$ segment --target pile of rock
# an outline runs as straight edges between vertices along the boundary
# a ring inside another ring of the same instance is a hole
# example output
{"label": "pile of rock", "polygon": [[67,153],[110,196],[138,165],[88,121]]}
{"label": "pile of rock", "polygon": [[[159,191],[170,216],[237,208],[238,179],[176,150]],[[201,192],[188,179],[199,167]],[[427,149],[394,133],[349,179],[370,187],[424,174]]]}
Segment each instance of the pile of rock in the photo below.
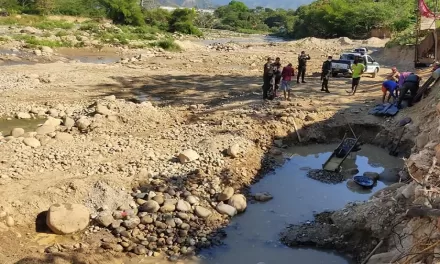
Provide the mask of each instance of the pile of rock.
{"label": "pile of rock", "polygon": [[335,172],[331,172],[319,169],[313,169],[309,171],[308,170],[307,176],[312,179],[320,181],[324,183],[335,184],[345,181],[344,174]]}
{"label": "pile of rock", "polygon": [[[8,136],[0,139],[7,141],[17,139],[21,141],[26,145],[35,148],[51,143],[52,140],[69,141],[74,140],[71,134],[80,133],[86,133],[100,126],[100,120],[105,117],[110,120],[118,120],[119,118],[116,105],[108,103],[117,99],[113,96],[106,96],[107,104],[95,102],[93,105],[86,109],[77,109],[67,108],[61,105],[49,108],[49,109],[34,107],[28,112],[19,112],[14,116],[19,119],[46,118],[45,122],[32,132],[27,132],[23,129],[18,127],[13,129]],[[91,113],[94,117],[88,117]]]}
{"label": "pile of rock", "polygon": [[208,44],[208,49],[211,50],[222,51],[226,51],[228,52],[236,50],[236,48],[234,46],[220,43],[214,43],[209,45]]}
{"label": "pile of rock", "polygon": [[117,239],[112,242],[103,242],[101,246],[106,249],[118,251],[132,252],[139,255],[156,255],[163,252],[172,258],[195,253],[198,248],[220,243],[219,233],[211,227],[220,222],[226,222],[227,218],[245,210],[247,205],[245,197],[241,194],[234,194],[234,188],[226,187],[223,191],[215,195],[215,202],[203,198],[202,193],[195,188],[177,188],[160,185],[148,190],[138,189],[131,194],[135,202],[128,206],[121,206],[116,211],[102,210],[95,218],[95,222],[101,226],[110,229]]}

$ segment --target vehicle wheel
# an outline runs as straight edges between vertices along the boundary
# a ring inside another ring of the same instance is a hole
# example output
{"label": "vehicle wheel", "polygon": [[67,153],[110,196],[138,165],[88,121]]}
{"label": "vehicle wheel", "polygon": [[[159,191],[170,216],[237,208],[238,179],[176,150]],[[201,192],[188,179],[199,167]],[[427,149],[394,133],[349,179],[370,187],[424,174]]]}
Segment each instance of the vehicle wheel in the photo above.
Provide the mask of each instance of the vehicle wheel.
{"label": "vehicle wheel", "polygon": [[338,73],[336,72],[332,72],[332,77],[337,77],[338,75]]}
{"label": "vehicle wheel", "polygon": [[375,69],[372,75],[372,78],[375,78],[379,70],[380,69],[376,68]]}

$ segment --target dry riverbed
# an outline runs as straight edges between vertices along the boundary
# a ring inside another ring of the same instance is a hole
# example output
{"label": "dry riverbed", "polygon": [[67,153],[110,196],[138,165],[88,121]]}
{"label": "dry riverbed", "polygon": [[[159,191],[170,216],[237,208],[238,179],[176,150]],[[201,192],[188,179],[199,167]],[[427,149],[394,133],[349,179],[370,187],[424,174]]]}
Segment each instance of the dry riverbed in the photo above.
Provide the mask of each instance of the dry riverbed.
{"label": "dry riverbed", "polygon": [[[388,133],[394,129],[394,122],[371,116],[366,113],[379,99],[382,74],[375,78],[364,77],[357,96],[347,96],[345,91],[349,86],[349,79],[337,78],[331,80],[330,94],[321,93],[318,72],[328,53],[336,56],[344,50],[366,45],[379,48],[385,43],[376,39],[352,41],[345,38],[330,40],[310,39],[276,43],[258,42],[240,42],[207,46],[201,41],[179,41],[182,52],[168,52],[161,50],[136,50],[116,63],[100,64],[57,59],[53,63],[4,66],[0,75],[0,110],[4,117],[0,124],[3,134],[0,145],[0,231],[2,235],[0,250],[0,263],[45,263],[51,259],[60,263],[128,263],[127,256],[140,263],[139,256],[156,256],[141,261],[157,260],[166,257],[176,260],[182,257],[190,258],[201,248],[220,244],[224,235],[221,229],[237,214],[243,212],[253,198],[246,187],[283,161],[284,146],[298,142],[295,126],[303,142],[330,142],[342,136],[348,120],[359,134],[365,134],[365,142],[386,146],[389,142]],[[306,84],[294,85],[294,96],[291,102],[278,100],[264,104],[261,99],[261,69],[267,56],[280,56],[283,63],[296,62],[296,55],[304,49],[312,56]],[[72,56],[71,51],[55,50],[53,54],[44,54],[47,58]],[[47,216],[52,231],[67,235],[53,235],[46,226]],[[403,138],[408,143],[415,133],[414,129]],[[68,218],[72,211],[77,212],[75,219]],[[374,136],[383,129],[382,138]]]}

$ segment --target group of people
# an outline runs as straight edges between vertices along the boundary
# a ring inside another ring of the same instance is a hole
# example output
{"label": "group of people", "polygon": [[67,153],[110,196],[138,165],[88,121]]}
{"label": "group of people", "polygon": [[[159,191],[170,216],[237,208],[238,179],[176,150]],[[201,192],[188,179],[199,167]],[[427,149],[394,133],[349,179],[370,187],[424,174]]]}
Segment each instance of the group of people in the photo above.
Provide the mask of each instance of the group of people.
{"label": "group of people", "polygon": [[[295,76],[295,70],[290,62],[286,67],[282,67],[279,56],[274,60],[270,56],[264,66],[263,83],[263,100],[271,100],[277,96],[277,92],[280,87],[283,91],[285,100],[289,100],[291,93],[291,84],[293,76]],[[417,93],[420,85],[421,78],[417,75],[411,72],[405,72],[399,73],[395,66],[382,84],[382,90],[383,94],[382,101],[384,104],[386,95],[388,92],[388,103],[392,96],[395,104],[400,108],[403,100],[408,92],[410,92],[410,103]],[[355,95],[357,89],[362,75],[366,69],[360,58],[356,58],[351,66],[352,76],[351,90],[345,91],[351,95]],[[332,74],[332,56],[328,56],[326,61],[323,61],[321,75],[321,91],[330,93],[328,85],[330,77]],[[311,57],[303,51],[298,56],[297,83],[306,83],[305,76],[307,66],[307,62]]]}
{"label": "group of people", "polygon": [[[263,100],[272,99],[277,96],[277,92],[280,87],[280,83],[284,94],[284,98],[287,100],[290,99],[291,91],[291,84],[293,76],[295,76],[295,71],[291,63],[284,67],[281,66],[281,62],[279,57],[277,57],[274,62],[273,58],[269,57],[264,67],[263,80]],[[297,83],[300,83],[300,78],[302,83],[306,83],[305,80],[305,75],[306,71],[307,61],[310,60],[310,56],[303,51],[298,57],[298,66]]]}
{"label": "group of people", "polygon": [[386,80],[382,83],[382,90],[383,94],[382,99],[382,103],[385,103],[385,98],[388,93],[387,103],[389,102],[392,96],[394,102],[398,108],[401,108],[403,99],[406,97],[409,91],[408,106],[412,105],[419,89],[420,85],[421,78],[417,75],[411,72],[404,72],[400,73],[395,66],[393,67],[391,73],[387,76]]}

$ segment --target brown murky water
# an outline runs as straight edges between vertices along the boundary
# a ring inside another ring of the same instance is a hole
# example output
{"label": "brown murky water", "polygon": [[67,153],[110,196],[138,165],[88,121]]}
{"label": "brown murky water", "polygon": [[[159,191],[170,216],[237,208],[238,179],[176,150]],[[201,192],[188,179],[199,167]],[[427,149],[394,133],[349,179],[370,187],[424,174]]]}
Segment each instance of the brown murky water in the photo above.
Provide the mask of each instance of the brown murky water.
{"label": "brown murky water", "polygon": [[35,131],[37,127],[45,122],[45,119],[13,119],[9,120],[5,119],[0,119],[0,132],[4,135],[9,135],[12,129],[17,128],[22,128],[27,132],[31,132]]}

